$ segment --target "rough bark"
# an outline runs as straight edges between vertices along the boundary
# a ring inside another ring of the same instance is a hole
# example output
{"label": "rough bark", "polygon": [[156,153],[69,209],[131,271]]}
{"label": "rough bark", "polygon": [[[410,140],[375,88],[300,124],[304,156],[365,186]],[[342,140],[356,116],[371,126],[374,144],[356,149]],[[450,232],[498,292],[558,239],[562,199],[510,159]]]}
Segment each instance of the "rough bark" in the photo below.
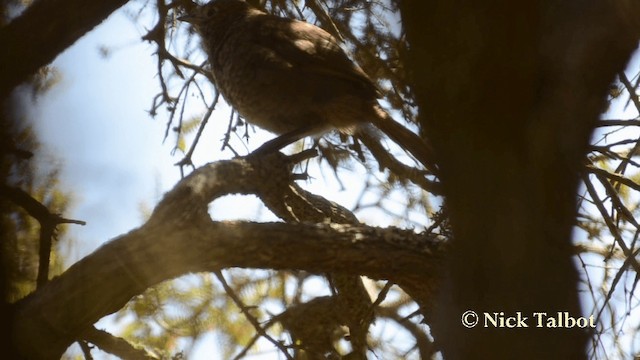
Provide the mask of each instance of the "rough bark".
{"label": "rough bark", "polygon": [[408,58],[425,132],[435,147],[455,238],[448,268],[449,279],[443,289],[432,328],[446,359],[491,358],[584,358],[588,332],[579,330],[493,329],[465,329],[459,320],[463,312],[470,309],[479,312],[503,312],[508,316],[520,311],[528,315],[535,311],[568,311],[577,316],[581,314],[577,289],[578,274],[572,262],[571,233],[576,214],[576,194],[579,175],[591,132],[605,104],[607,87],[625,64],[638,43],[639,23],[628,14],[638,14],[638,3],[622,1],[498,1],[462,1],[402,2],[402,13],[410,48]]}
{"label": "rough bark", "polygon": [[[24,357],[32,359],[56,359],[74,341],[81,337],[99,319],[122,308],[130,299],[156,283],[189,273],[211,271],[230,267],[284,269],[300,269],[315,273],[330,273],[361,274],[376,279],[388,279],[400,285],[428,310],[433,298],[433,291],[445,246],[431,236],[419,235],[407,230],[374,228],[368,226],[233,222],[213,222],[207,214],[207,204],[215,198],[231,193],[257,193],[262,197],[281,196],[269,191],[278,191],[272,182],[266,183],[263,179],[287,178],[284,171],[272,161],[254,158],[246,160],[239,159],[210,164],[195,171],[166,195],[146,224],[109,242],[15,305],[16,319],[14,334],[18,349]],[[307,199],[307,208],[312,203],[333,206],[320,197]]]}

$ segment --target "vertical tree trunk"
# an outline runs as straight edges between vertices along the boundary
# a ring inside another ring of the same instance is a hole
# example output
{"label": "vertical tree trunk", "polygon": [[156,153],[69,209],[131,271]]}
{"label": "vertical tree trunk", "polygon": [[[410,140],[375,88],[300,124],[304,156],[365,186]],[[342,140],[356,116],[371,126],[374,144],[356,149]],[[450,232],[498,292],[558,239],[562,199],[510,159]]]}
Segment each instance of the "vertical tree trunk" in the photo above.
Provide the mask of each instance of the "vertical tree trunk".
{"label": "vertical tree trunk", "polygon": [[[589,333],[583,330],[537,328],[532,313],[565,311],[574,316],[582,316],[577,291],[578,275],[572,260],[571,235],[575,217],[578,176],[594,123],[604,108],[607,87],[637,45],[637,29],[629,29],[618,15],[615,1],[558,1],[530,2],[496,1],[489,2],[455,1],[402,2],[401,9],[409,43],[408,67],[413,70],[413,80],[420,110],[420,119],[436,151],[455,237],[448,269],[448,280],[442,291],[432,330],[447,359],[494,358],[584,358]],[[498,329],[484,326],[483,312],[503,312],[505,316],[515,316],[519,311],[527,320],[527,329]],[[461,325],[461,316],[467,309],[479,313],[480,323],[472,330]]]}

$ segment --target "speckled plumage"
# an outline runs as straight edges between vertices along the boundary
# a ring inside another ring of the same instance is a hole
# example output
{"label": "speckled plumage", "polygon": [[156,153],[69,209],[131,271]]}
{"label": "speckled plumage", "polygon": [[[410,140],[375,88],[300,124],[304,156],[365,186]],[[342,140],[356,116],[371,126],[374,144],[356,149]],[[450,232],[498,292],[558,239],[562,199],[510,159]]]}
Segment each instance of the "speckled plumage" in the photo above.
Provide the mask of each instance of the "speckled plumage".
{"label": "speckled plumage", "polygon": [[249,122],[277,134],[296,132],[299,137],[314,134],[319,134],[334,128],[351,133],[361,124],[372,123],[415,156],[426,165],[433,160],[428,158],[428,146],[418,137],[391,119],[377,102],[379,94],[374,84],[360,68],[348,58],[334,37],[320,28],[305,22],[270,15],[252,7],[243,0],[214,0],[205,5],[197,7],[182,19],[191,23],[202,38],[202,43],[208,55],[212,73],[218,89],[229,103]]}

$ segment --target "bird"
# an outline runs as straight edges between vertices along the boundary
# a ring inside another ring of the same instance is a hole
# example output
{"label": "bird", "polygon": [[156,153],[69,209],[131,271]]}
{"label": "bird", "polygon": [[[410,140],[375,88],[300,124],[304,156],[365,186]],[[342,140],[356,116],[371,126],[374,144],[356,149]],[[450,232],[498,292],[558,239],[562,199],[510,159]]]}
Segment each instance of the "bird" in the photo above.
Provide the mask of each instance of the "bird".
{"label": "bird", "polygon": [[194,6],[178,19],[191,24],[200,37],[205,50],[216,87],[228,103],[233,106],[246,121],[279,136],[267,143],[269,148],[281,148],[307,136],[318,136],[334,129],[349,135],[369,135],[369,123],[410,153],[428,169],[435,173],[434,153],[427,142],[394,120],[377,101],[382,96],[376,85],[359,66],[348,57],[336,38],[321,28],[307,22],[269,14],[252,6],[243,0],[213,0],[205,4]]}

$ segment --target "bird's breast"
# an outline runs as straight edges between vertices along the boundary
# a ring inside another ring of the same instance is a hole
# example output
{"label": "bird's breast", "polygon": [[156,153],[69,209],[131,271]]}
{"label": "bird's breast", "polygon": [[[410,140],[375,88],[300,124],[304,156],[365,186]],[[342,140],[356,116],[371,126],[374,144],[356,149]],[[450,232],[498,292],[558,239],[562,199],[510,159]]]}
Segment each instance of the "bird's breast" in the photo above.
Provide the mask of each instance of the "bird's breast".
{"label": "bird's breast", "polygon": [[212,68],[218,89],[229,103],[249,122],[269,131],[279,134],[290,132],[304,126],[314,125],[320,132],[332,128],[347,128],[356,122],[367,121],[360,112],[360,108],[364,108],[362,98],[355,93],[349,93],[351,84],[345,83],[340,79],[333,79],[325,74],[309,71],[299,64],[287,61],[266,48],[245,43],[240,46],[231,42],[226,46],[220,47],[216,54],[210,54]]}

